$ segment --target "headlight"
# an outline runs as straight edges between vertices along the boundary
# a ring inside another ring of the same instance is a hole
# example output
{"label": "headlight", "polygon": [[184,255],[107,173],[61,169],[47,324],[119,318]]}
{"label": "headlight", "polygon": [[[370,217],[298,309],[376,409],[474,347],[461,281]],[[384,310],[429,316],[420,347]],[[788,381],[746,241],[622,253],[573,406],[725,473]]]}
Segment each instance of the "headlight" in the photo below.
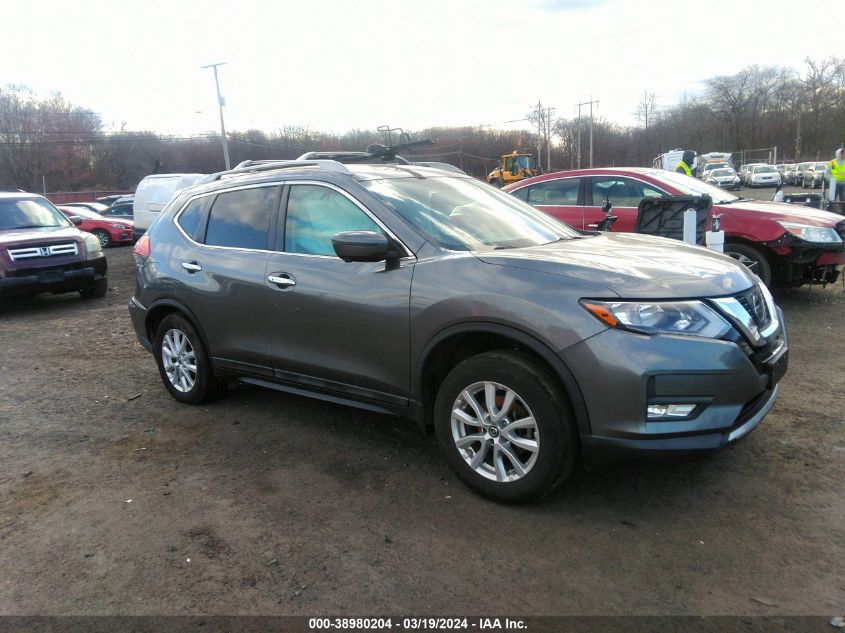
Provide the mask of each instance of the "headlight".
{"label": "headlight", "polygon": [[833,243],[840,242],[841,238],[835,229],[828,227],[820,227],[787,222],[780,222],[778,223],[790,233],[808,242],[825,243]]}
{"label": "headlight", "polygon": [[98,238],[92,234],[88,233],[83,233],[83,237],[86,247],[86,249],[89,255],[95,253],[102,252],[102,247],[100,242]]}
{"label": "headlight", "polygon": [[123,224],[117,223],[113,223],[110,225],[114,228],[119,229],[126,229],[131,228],[128,226]]}
{"label": "headlight", "polygon": [[611,327],[648,335],[659,334],[676,334],[715,338],[719,338],[728,332],[731,327],[729,323],[711,308],[699,301],[663,302],[602,302],[582,299],[581,305],[597,318]]}

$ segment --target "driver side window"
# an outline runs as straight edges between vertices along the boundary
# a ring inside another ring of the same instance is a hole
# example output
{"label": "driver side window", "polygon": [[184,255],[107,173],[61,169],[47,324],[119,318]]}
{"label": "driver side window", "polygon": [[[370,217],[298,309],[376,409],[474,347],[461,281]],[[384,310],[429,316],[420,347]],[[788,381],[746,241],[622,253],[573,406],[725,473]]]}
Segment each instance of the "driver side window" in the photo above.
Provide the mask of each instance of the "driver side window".
{"label": "driver side window", "polygon": [[614,207],[637,207],[642,199],[646,197],[659,197],[665,195],[663,192],[648,184],[624,177],[609,176],[593,177],[592,182],[592,206],[602,206],[605,200],[609,200]]}
{"label": "driver side window", "polygon": [[365,213],[355,204],[345,196],[330,188],[316,185],[292,185],[289,194],[285,224],[284,245],[284,252],[337,257],[331,240],[336,233],[348,231],[373,231],[384,234],[383,230]]}

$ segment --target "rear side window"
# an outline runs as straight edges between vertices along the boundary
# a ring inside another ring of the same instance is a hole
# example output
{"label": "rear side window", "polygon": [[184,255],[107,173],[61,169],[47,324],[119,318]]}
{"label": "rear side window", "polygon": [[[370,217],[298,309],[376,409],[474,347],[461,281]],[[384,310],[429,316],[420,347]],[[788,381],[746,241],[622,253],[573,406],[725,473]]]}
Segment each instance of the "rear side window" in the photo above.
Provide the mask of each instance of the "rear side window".
{"label": "rear side window", "polygon": [[194,239],[197,239],[197,230],[201,221],[208,203],[211,198],[207,196],[206,197],[198,198],[190,202],[178,217],[177,222],[187,235]]}
{"label": "rear side window", "polygon": [[545,181],[531,185],[526,202],[530,204],[535,205],[555,205],[570,206],[577,205],[580,182],[580,178],[566,178],[562,179]]}
{"label": "rear side window", "polygon": [[308,185],[296,185],[291,187],[288,202],[285,229],[285,252],[336,257],[331,239],[334,234],[347,231],[372,231],[384,233],[378,225],[354,203],[335,190],[320,186]]}
{"label": "rear side window", "polygon": [[278,199],[279,187],[261,187],[218,194],[211,208],[204,242],[208,245],[252,249],[267,249],[269,227]]}

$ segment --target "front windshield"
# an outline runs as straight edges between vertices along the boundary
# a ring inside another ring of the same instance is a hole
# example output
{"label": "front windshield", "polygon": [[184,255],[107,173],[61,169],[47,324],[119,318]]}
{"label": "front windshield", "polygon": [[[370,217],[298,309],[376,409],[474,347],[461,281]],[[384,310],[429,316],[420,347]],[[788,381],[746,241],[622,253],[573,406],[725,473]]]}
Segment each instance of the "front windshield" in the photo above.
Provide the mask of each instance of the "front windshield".
{"label": "front windshield", "polygon": [[647,173],[651,176],[662,181],[686,195],[709,195],[715,204],[736,201],[741,199],[737,196],[731,195],[722,189],[698,179],[676,172],[672,172],[665,170],[655,170]]}
{"label": "front windshield", "polygon": [[826,170],[827,168],[827,164],[825,163],[817,163],[815,166],[815,170]]}
{"label": "front windshield", "polygon": [[715,164],[711,164],[705,165],[704,169],[705,171],[714,170],[722,168],[723,168],[727,165],[724,163],[719,163]]}
{"label": "front windshield", "polygon": [[717,169],[713,171],[712,176],[717,177],[725,177],[734,176],[735,174],[734,169],[723,168],[725,169]]}
{"label": "front windshield", "polygon": [[527,156],[517,156],[515,160],[517,167],[521,169],[531,169],[531,157]]}
{"label": "front windshield", "polygon": [[770,166],[762,166],[758,167],[754,167],[754,173],[773,173],[777,171],[774,167]]}
{"label": "front windshield", "polygon": [[534,246],[581,236],[575,230],[526,204],[512,196],[469,178],[394,178],[361,182],[361,184],[425,236],[446,249],[459,251],[476,251]]}
{"label": "front windshield", "polygon": [[43,199],[34,198],[30,199],[0,199],[0,230],[59,227],[73,226],[48,201]]}

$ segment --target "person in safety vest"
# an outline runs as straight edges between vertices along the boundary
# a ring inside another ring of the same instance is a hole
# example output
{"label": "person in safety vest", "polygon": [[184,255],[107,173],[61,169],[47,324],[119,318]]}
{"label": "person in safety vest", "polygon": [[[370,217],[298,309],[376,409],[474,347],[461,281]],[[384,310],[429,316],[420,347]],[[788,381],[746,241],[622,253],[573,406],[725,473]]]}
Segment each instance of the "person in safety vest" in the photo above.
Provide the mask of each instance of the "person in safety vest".
{"label": "person in safety vest", "polygon": [[845,148],[841,148],[836,150],[834,159],[829,162],[829,189],[828,198],[830,202],[834,202],[838,199],[840,202],[845,200],[845,154]]}
{"label": "person in safety vest", "polygon": [[677,164],[674,171],[679,173],[683,173],[689,176],[693,176],[692,165],[695,159],[695,153],[690,150],[685,150],[681,160]]}

